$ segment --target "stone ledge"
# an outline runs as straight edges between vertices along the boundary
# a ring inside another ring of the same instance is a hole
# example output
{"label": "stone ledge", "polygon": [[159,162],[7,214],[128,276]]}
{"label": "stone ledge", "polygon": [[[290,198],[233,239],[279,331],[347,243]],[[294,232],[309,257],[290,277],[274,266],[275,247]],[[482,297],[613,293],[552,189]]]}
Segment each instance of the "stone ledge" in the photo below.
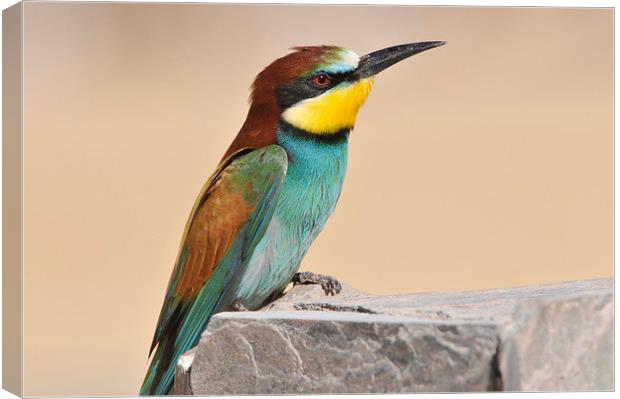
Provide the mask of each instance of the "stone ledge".
{"label": "stone ledge", "polygon": [[464,292],[372,296],[345,286],[340,295],[326,298],[317,286],[296,286],[282,298],[258,312],[222,313],[214,316],[198,345],[179,360],[173,393],[182,395],[247,394],[451,392],[500,390],[521,391],[613,390],[613,279],[599,279],[548,285]]}

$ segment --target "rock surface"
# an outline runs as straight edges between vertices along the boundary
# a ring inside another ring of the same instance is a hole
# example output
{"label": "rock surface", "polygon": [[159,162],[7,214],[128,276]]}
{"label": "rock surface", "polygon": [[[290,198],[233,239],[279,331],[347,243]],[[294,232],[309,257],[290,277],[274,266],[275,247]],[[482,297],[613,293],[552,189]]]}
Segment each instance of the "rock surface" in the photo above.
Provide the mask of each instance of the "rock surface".
{"label": "rock surface", "polygon": [[560,299],[556,298],[521,304],[516,308],[512,319],[502,326],[500,353],[501,357],[500,365],[506,390],[515,391],[574,391],[609,390],[613,389],[613,293],[580,296]]}
{"label": "rock surface", "polygon": [[345,285],[341,294],[327,298],[318,286],[296,286],[277,301],[258,312],[221,313],[213,317],[197,346],[179,360],[173,393],[182,395],[251,394],[448,392],[498,390],[521,391],[593,390],[613,390],[613,279],[599,279],[548,285],[479,291],[372,296]]}

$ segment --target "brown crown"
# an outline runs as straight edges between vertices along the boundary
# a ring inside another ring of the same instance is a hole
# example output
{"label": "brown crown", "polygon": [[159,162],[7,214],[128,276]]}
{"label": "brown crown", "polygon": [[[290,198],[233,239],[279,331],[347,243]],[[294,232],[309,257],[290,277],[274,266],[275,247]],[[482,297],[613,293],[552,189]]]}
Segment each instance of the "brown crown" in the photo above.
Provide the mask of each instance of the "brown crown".
{"label": "brown crown", "polygon": [[336,46],[322,46],[292,47],[293,52],[274,61],[258,74],[253,83],[250,100],[251,104],[245,121],[237,135],[226,152],[222,160],[226,159],[232,154],[244,148],[257,148],[276,143],[276,135],[275,130],[281,111],[277,103],[275,91],[279,85],[293,81],[308,71],[313,69],[322,62],[324,54],[337,48]]}

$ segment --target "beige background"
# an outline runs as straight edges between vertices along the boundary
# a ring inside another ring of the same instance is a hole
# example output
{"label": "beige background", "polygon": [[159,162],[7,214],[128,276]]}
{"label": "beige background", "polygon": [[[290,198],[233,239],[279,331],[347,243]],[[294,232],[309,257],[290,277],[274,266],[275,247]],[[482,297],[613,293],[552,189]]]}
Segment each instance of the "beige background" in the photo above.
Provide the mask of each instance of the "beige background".
{"label": "beige background", "polygon": [[294,45],[339,44],[363,54],[389,45],[425,40],[447,40],[450,44],[403,62],[381,74],[351,136],[349,171],[337,211],[303,263],[302,269],[333,274],[359,288],[375,293],[457,290],[542,283],[612,275],[612,11],[608,9],[345,7],[88,4],[25,4],[25,395],[135,395],[146,367],[146,355],[186,217],[199,190],[242,123],[247,109],[248,88],[256,72]]}

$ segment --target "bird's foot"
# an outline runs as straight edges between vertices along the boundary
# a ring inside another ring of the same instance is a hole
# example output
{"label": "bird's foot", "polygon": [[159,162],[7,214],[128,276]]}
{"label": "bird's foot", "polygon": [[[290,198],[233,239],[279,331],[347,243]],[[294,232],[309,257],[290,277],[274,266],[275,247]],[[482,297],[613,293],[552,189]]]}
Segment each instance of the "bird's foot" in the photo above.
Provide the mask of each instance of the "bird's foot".
{"label": "bird's foot", "polygon": [[249,311],[241,302],[238,298],[236,299],[235,299],[231,305],[231,310],[233,311],[240,312],[244,312]]}
{"label": "bird's foot", "polygon": [[337,294],[341,291],[342,287],[340,282],[336,279],[330,276],[312,273],[313,272],[299,272],[294,274],[292,281],[293,285],[306,284],[320,284],[322,288],[326,295],[333,295]]}

